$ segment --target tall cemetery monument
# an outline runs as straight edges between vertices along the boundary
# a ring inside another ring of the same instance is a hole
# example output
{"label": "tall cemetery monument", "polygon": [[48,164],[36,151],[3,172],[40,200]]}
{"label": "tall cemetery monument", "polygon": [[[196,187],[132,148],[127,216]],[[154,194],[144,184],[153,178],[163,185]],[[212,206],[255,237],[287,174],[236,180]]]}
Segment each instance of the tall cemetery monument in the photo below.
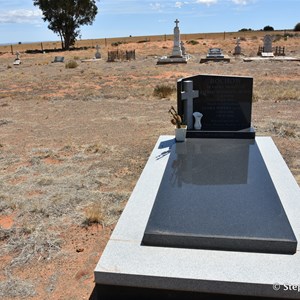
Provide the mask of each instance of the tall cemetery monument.
{"label": "tall cemetery monument", "polygon": [[176,19],[175,21],[174,34],[174,41],[172,53],[170,56],[164,56],[158,59],[157,64],[183,63],[187,63],[189,59],[189,55],[185,53],[185,49],[183,43],[180,38],[180,30],[178,25],[180,20]]}

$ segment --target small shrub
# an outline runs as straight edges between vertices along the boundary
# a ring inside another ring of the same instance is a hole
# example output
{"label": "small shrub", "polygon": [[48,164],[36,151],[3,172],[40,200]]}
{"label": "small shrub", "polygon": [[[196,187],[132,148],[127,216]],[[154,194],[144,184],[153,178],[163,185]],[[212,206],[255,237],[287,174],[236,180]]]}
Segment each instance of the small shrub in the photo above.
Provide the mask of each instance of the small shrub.
{"label": "small shrub", "polygon": [[79,60],[80,59],[79,56],[74,56],[74,60]]}
{"label": "small shrub", "polygon": [[7,65],[7,69],[9,69],[13,67],[11,65]]}
{"label": "small shrub", "polygon": [[188,43],[186,44],[195,45],[199,44],[199,42],[195,40],[191,40],[186,42]]}
{"label": "small shrub", "polygon": [[78,65],[76,61],[72,60],[68,62],[67,62],[65,66],[65,67],[69,69],[78,67]]}
{"label": "small shrub", "polygon": [[144,39],[146,40],[141,40],[136,43],[145,43],[150,42],[150,39]]}
{"label": "small shrub", "polygon": [[94,204],[88,208],[86,212],[86,216],[82,224],[85,226],[90,226],[93,224],[104,224],[105,216],[105,210],[101,204],[92,203]]}
{"label": "small shrub", "polygon": [[154,89],[153,95],[160,98],[166,98],[173,94],[176,90],[175,88],[164,84],[160,85],[157,85]]}
{"label": "small shrub", "polygon": [[119,41],[111,43],[111,46],[116,47],[122,44],[127,44],[127,42],[122,41]]}
{"label": "small shrub", "polygon": [[120,216],[124,208],[126,202],[128,198],[128,193],[121,194],[111,193],[105,193],[95,202],[90,203],[88,207],[86,207],[85,212],[85,217],[82,223],[83,226],[90,226],[93,224],[100,224],[103,226],[109,226],[116,223]]}

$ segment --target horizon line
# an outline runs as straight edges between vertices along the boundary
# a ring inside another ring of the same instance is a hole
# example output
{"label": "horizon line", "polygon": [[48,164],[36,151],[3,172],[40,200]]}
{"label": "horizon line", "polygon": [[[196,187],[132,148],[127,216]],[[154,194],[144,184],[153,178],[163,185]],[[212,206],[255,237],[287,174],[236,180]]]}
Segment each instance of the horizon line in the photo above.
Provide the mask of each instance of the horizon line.
{"label": "horizon line", "polygon": [[[257,29],[259,30],[235,31],[228,31],[206,32],[185,33],[181,33],[181,37],[183,35],[193,35],[200,34],[198,35],[215,34],[219,34],[230,33],[228,34],[236,33],[240,33],[242,34],[246,32],[261,32],[263,31],[271,34],[273,31],[273,33],[285,31],[293,31],[294,33],[294,29],[278,29],[270,31],[265,31],[261,29]],[[119,39],[138,38],[155,37],[174,36],[172,35],[174,34],[170,33],[169,34],[165,34],[143,35],[131,35],[127,36],[109,37],[88,38],[75,40],[75,42],[91,40]],[[10,42],[0,43],[0,46],[7,46],[23,44],[47,43],[56,42],[54,43],[59,43],[62,41],[58,40],[48,40],[46,41],[26,41],[22,42],[22,41],[11,43],[13,42]]]}

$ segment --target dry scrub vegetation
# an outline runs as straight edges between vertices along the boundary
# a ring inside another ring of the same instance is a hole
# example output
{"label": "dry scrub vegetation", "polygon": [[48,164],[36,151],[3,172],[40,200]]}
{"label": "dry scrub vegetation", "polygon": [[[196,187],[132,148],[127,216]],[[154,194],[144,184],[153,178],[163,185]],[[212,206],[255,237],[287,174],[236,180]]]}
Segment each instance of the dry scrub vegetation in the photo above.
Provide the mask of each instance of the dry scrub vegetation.
{"label": "dry scrub vegetation", "polygon": [[[198,63],[209,47],[220,46],[229,56],[235,45],[235,39],[208,39],[203,37],[196,43],[186,44],[187,51],[193,55],[187,65],[156,65],[156,56],[171,54],[172,41],[119,44],[120,49],[136,49],[137,61],[109,63],[105,61],[107,48],[102,48],[102,61],[82,63],[80,59],[93,58],[96,49],[61,53],[67,63],[52,63],[55,54],[21,54],[22,65],[13,67],[14,56],[8,53],[0,55],[0,266],[0,296],[4,299],[88,299],[93,287],[93,271],[111,232],[126,203],[159,135],[173,133],[168,114],[169,105],[176,105],[176,81],[181,77],[198,74],[215,74],[253,76],[254,80],[253,124],[257,131],[257,135],[271,135],[299,184],[300,182],[300,108],[300,62],[243,62],[241,58],[232,58],[231,63]],[[258,37],[243,39],[241,46],[245,55],[253,55],[262,41]],[[286,46],[288,56],[300,56],[300,39],[295,37],[281,43]]]}

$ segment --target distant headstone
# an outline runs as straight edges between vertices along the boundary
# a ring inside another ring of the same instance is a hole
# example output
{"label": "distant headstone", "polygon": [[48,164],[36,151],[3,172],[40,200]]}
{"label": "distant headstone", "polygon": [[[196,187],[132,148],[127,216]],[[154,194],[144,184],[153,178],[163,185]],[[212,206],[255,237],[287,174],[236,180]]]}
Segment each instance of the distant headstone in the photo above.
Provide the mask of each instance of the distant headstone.
{"label": "distant headstone", "polygon": [[237,43],[234,50],[234,55],[240,55],[241,53],[240,39],[238,37],[237,42]]}
{"label": "distant headstone", "polygon": [[[182,116],[185,123],[190,125],[191,114],[198,112],[203,115],[201,122],[202,126],[200,131],[188,129],[188,135],[205,136],[214,135],[217,131],[219,136],[223,133],[227,136],[227,132],[235,132],[253,139],[255,133],[251,127],[252,98],[253,78],[249,77],[243,77],[207,75],[197,75],[179,80],[177,84],[178,95],[177,99],[178,113]],[[188,91],[198,91],[198,95],[194,93],[192,102],[182,97],[187,91],[185,84],[191,80],[193,84]]]}
{"label": "distant headstone", "polygon": [[181,49],[183,57],[185,55],[187,55],[185,45],[184,47],[184,43],[182,40],[180,44],[181,45]]}
{"label": "distant headstone", "polygon": [[215,62],[221,61],[230,62],[230,58],[229,57],[224,55],[221,48],[210,48],[206,56],[207,57],[201,58],[200,63],[204,63],[210,61],[217,61]]}
{"label": "distant headstone", "polygon": [[53,63],[63,63],[64,61],[64,57],[62,56],[55,56]]}
{"label": "distant headstone", "polygon": [[222,53],[222,49],[218,48],[210,48],[207,55],[207,58],[224,58],[224,54]]}
{"label": "distant headstone", "polygon": [[267,34],[264,38],[264,42],[263,51],[261,54],[262,57],[266,58],[270,58],[274,57],[274,55],[272,49],[272,36],[268,35]]}
{"label": "distant headstone", "polygon": [[234,50],[234,55],[240,55],[241,53],[241,47],[238,45],[237,45]]}
{"label": "distant headstone", "polygon": [[13,65],[20,65],[21,63],[20,54],[17,50],[16,55],[16,57],[14,61]]}
{"label": "distant headstone", "polygon": [[96,45],[96,50],[95,57],[96,59],[100,59],[101,57],[101,53],[99,51],[100,48],[99,45]]}
{"label": "distant headstone", "polygon": [[20,65],[21,64],[21,60],[17,59],[19,60],[16,59],[13,63],[13,65]]}
{"label": "distant headstone", "polygon": [[268,53],[272,53],[272,37],[270,35],[266,35],[264,38],[264,51],[262,52]]}
{"label": "distant headstone", "polygon": [[178,25],[179,21],[177,18],[175,21],[176,26],[174,28],[174,44],[172,54],[171,58],[172,57],[182,57],[181,43],[180,40],[180,31]]}

